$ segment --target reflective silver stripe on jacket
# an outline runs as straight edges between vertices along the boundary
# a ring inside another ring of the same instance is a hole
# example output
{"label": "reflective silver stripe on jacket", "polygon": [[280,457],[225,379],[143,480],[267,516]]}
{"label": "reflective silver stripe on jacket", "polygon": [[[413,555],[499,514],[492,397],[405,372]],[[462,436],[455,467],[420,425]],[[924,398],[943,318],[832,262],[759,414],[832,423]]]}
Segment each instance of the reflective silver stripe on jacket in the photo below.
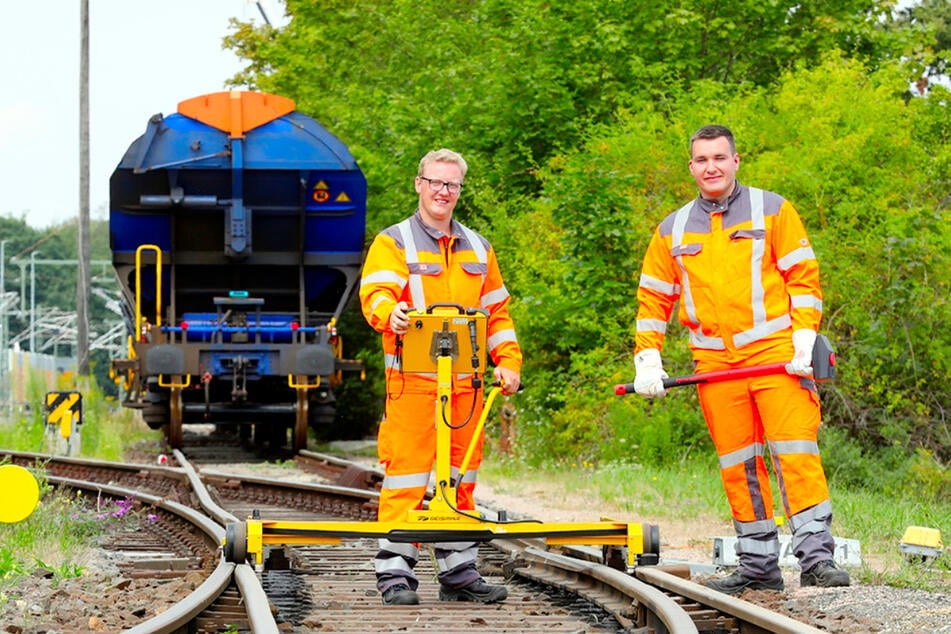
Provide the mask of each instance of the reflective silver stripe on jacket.
{"label": "reflective silver stripe on jacket", "polygon": [[[415,268],[411,265],[419,264],[418,250],[413,235],[411,222],[412,217],[399,223],[397,226],[402,238],[405,258],[409,270],[411,271]],[[420,275],[416,273],[409,273],[409,281],[410,293],[413,307],[421,310],[427,306],[423,289],[422,279]]]}
{"label": "reflective silver stripe on jacket", "polygon": [[791,268],[800,262],[816,258],[814,251],[811,246],[807,247],[803,247],[795,250],[778,259],[777,262],[777,266],[781,271],[785,271]]}
{"label": "reflective silver stripe on jacket", "polygon": [[[765,291],[762,278],[762,262],[765,255],[766,243],[765,239],[752,240],[751,269],[751,304],[753,320],[753,326],[749,330],[735,334],[732,341],[736,347],[741,347],[769,336],[790,327],[792,323],[791,316],[787,313],[771,320],[767,319],[765,300]],[[748,191],[750,196],[751,224],[753,231],[761,231],[765,235],[765,219],[764,215],[765,199],[765,192],[761,189],[749,187]]]}
{"label": "reflective silver stripe on jacket", "polygon": [[[477,261],[481,264],[487,264],[487,253],[481,240],[475,232],[460,223],[458,224],[469,243],[470,248],[476,256]],[[486,274],[482,274],[483,281]]]}
{"label": "reflective silver stripe on jacket", "polygon": [[393,271],[387,270],[382,270],[366,275],[361,281],[361,286],[372,284],[385,283],[396,283],[401,289],[405,287],[407,280]]}
{"label": "reflective silver stripe on jacket", "polygon": [[667,322],[653,319],[641,319],[636,321],[636,330],[639,332],[653,331],[665,334],[667,327]]}
{"label": "reflective silver stripe on jacket", "polygon": [[480,299],[480,308],[486,309],[489,306],[493,304],[498,303],[506,299],[510,296],[507,289],[504,285],[500,288],[485,294]]}
{"label": "reflective silver stripe on jacket", "polygon": [[[768,319],[765,302],[765,290],[762,277],[762,262],[765,255],[766,245],[765,240],[753,240],[751,246],[752,250],[750,263],[751,277],[750,281],[751,297],[752,328],[736,334],[732,338],[733,345],[739,348],[786,329],[793,325],[789,312],[773,319]],[[683,261],[683,255],[679,253],[689,216],[695,203],[691,202],[676,211],[672,233],[672,252],[678,254],[673,256],[681,268],[683,289],[681,300],[690,323],[700,324],[690,286],[690,279]],[[750,201],[751,227],[752,231],[765,233],[765,191],[757,188],[748,187]],[[725,350],[726,346],[722,338],[706,336],[701,332],[702,325],[698,325],[696,330],[691,329],[689,338],[691,345],[696,348],[712,350]],[[812,252],[812,248],[803,248],[785,256],[781,262],[788,267],[803,259],[807,259]]]}
{"label": "reflective silver stripe on jacket", "polygon": [[500,343],[509,342],[517,343],[516,333],[515,333],[514,329],[504,329],[490,335],[487,340],[487,347],[490,352],[494,350]]}
{"label": "reflective silver stripe on jacket", "polygon": [[790,298],[791,308],[812,308],[822,313],[823,305],[822,300],[811,294],[806,294],[804,295],[791,295]]}
{"label": "reflective silver stripe on jacket", "polygon": [[[681,269],[681,301],[690,323],[700,324],[696,311],[696,306],[692,294],[690,278],[678,247],[682,246],[685,230],[694,201],[683,206],[676,213],[672,233],[672,253],[678,253],[674,257]],[[691,329],[689,340],[692,346],[703,349],[724,350],[725,346],[722,339],[704,335],[699,324],[696,330]]]}
{"label": "reflective silver stripe on jacket", "polygon": [[647,288],[668,296],[675,296],[679,294],[681,290],[679,285],[667,282],[642,273],[639,279],[639,287]]}

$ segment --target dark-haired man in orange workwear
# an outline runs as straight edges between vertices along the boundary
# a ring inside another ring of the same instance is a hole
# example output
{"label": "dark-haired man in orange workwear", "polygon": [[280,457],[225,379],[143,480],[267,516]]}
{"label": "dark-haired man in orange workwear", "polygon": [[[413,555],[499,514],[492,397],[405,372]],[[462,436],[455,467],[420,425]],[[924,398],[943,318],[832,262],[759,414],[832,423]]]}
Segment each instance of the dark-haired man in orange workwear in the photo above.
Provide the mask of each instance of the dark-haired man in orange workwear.
{"label": "dark-haired man in orange workwear", "polygon": [[779,569],[779,541],[764,453],[768,446],[792,535],[793,550],[801,565],[801,585],[849,586],[849,574],[835,566],[830,497],[817,443],[821,410],[810,363],[822,311],[819,266],[800,218],[792,204],[775,193],[741,185],[735,178],[740,162],[732,132],[724,126],[710,125],[700,128],[691,138],[689,167],[699,189],[698,197],[667,217],[656,229],[645,256],[639,283],[635,355],[635,391],[651,399],[666,395],[661,351],[668,321],[679,298],[679,320],[690,330],[689,343],[698,373],[785,362],[787,373],[699,384],[700,404],[719,458],[721,477],[730,503],[737,537],[738,569],[727,577],[707,581],[706,586],[733,595],[748,589],[783,590],[784,582]]}

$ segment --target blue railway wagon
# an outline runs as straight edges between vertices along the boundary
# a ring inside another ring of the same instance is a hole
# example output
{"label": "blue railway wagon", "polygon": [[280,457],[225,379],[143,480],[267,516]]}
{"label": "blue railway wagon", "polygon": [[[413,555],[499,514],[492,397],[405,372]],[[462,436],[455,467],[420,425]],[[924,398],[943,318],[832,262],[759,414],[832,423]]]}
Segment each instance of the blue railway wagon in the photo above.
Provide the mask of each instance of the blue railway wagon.
{"label": "blue railway wagon", "polygon": [[356,290],[363,253],[366,207],[366,179],[347,147],[315,120],[297,111],[293,100],[261,92],[225,91],[181,101],[175,114],[152,116],[143,135],[131,144],[110,179],[110,245],[130,336],[127,358],[112,361],[114,376],[126,386],[124,405],[140,409],[149,427],[165,429],[170,446],[182,446],[183,425],[193,423],[235,424],[259,441],[288,441],[298,450],[306,445],[308,427],[331,424],[335,405],[334,389],[347,371],[363,371],[360,363],[344,359],[337,321]]}

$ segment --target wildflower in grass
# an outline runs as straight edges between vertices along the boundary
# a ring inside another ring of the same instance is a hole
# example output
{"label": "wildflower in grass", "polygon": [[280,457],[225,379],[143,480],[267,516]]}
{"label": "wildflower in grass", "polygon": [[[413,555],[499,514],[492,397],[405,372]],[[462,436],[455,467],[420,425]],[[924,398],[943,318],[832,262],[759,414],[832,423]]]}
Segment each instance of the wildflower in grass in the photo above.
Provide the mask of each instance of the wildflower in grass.
{"label": "wildflower in grass", "polygon": [[155,522],[158,520],[158,516],[159,515],[150,513],[146,517],[149,522]]}
{"label": "wildflower in grass", "polygon": [[121,517],[127,514],[131,510],[134,503],[133,498],[127,497],[122,500],[116,500],[112,502],[119,508],[110,514],[114,517]]}

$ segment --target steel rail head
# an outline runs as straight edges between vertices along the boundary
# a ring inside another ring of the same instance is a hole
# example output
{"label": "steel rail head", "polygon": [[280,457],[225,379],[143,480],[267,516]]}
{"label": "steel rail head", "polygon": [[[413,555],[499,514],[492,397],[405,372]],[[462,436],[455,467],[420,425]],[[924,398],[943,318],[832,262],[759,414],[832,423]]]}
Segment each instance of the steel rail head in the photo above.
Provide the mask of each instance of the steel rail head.
{"label": "steel rail head", "polygon": [[231,522],[238,522],[238,518],[216,503],[214,501],[203,483],[194,468],[181,451],[177,449],[173,449],[173,455],[179,464],[181,465],[187,476],[192,489],[196,494],[203,509],[208,513],[221,525],[226,525]]}
{"label": "steel rail head", "polygon": [[[572,572],[579,575],[585,575],[631,598],[638,603],[644,606],[662,622],[669,632],[675,632],[679,634],[698,634],[698,629],[692,618],[680,605],[657,588],[617,570],[604,565],[543,551],[530,547],[522,551],[520,556],[529,562],[552,570]],[[530,576],[527,570],[519,568],[516,574]]]}
{"label": "steel rail head", "polygon": [[695,582],[683,579],[655,568],[643,567],[635,569],[635,575],[645,582],[666,589],[723,612],[775,634],[821,634],[822,631],[807,624],[759,606],[708,588]]}

